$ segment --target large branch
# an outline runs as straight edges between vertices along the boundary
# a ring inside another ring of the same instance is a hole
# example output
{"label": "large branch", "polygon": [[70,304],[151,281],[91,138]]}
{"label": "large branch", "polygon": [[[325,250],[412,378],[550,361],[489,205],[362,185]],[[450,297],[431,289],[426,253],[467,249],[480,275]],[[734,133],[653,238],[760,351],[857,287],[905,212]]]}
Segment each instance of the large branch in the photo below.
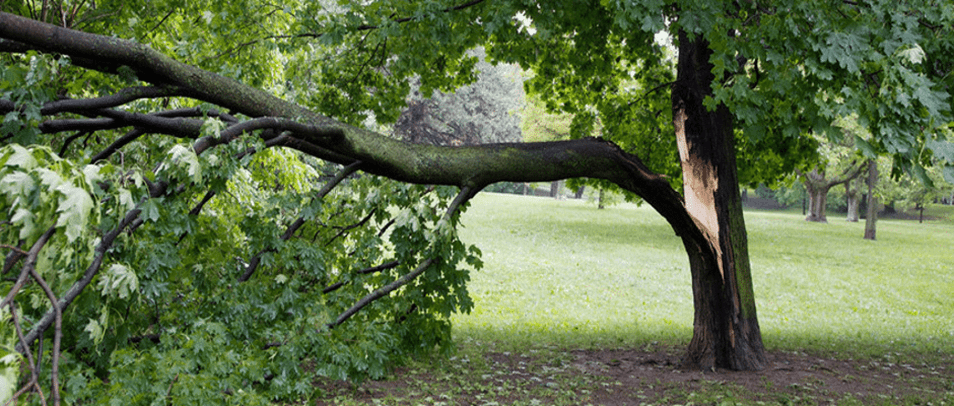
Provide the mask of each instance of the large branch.
{"label": "large branch", "polygon": [[[281,144],[345,166],[360,160],[365,171],[412,183],[444,184],[477,188],[499,181],[549,181],[575,177],[585,177],[607,179],[641,196],[669,220],[675,229],[694,233],[693,239],[702,236],[683,206],[682,199],[669,185],[665,179],[649,170],[636,156],[625,153],[615,145],[598,139],[588,139],[545,143],[497,144],[463,147],[448,147],[413,144],[344,124],[234,80],[182,63],[135,42],[71,30],[0,12],[0,38],[25,43],[36,48],[66,54],[72,57],[101,60],[107,64],[128,66],[141,78],[157,85],[176,86],[194,98],[252,117],[281,117],[297,121],[318,131],[314,133],[294,133]],[[340,132],[340,137],[322,137],[315,134],[328,134],[332,128]]]}

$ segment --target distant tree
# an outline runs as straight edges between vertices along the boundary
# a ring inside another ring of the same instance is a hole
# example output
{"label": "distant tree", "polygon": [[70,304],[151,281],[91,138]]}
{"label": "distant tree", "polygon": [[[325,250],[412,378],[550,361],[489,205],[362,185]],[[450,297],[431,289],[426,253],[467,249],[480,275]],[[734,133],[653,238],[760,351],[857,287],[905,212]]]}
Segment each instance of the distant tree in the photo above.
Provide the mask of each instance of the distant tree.
{"label": "distant tree", "polygon": [[847,213],[846,220],[850,222],[857,222],[859,219],[859,211],[862,194],[861,189],[864,183],[864,177],[860,176],[855,177],[855,178],[844,183],[845,189],[846,207]]}
{"label": "distant tree", "polygon": [[856,178],[861,175],[866,166],[855,148],[855,132],[862,131],[857,124],[857,119],[850,117],[837,119],[835,124],[843,130],[841,134],[836,133],[830,137],[815,135],[818,145],[818,152],[819,162],[808,172],[798,172],[804,183],[808,199],[808,214],[805,220],[816,222],[827,222],[828,193],[836,185],[846,185]]}
{"label": "distant tree", "polygon": [[490,143],[521,142],[521,134],[519,114],[525,103],[523,87],[523,72],[515,65],[487,63],[484,49],[478,48],[470,52],[478,59],[476,66],[478,73],[476,82],[449,92],[434,91],[430,96],[423,93],[419,78],[413,79],[407,108],[403,110],[393,127],[393,131],[396,136],[411,142],[438,145],[473,145]]}
{"label": "distant tree", "polygon": [[[552,112],[538,96],[530,96],[524,105],[520,115],[521,119],[520,126],[524,142],[541,142],[569,140],[574,119],[572,114]],[[549,197],[555,198],[559,197],[564,181],[557,180],[550,182]]]}
{"label": "distant tree", "polygon": [[877,160],[873,159],[869,159],[867,163],[867,186],[868,190],[867,197],[867,209],[864,235],[863,239],[876,240],[876,225],[878,213],[882,209],[881,202],[876,193],[877,184],[879,177],[879,173]]}

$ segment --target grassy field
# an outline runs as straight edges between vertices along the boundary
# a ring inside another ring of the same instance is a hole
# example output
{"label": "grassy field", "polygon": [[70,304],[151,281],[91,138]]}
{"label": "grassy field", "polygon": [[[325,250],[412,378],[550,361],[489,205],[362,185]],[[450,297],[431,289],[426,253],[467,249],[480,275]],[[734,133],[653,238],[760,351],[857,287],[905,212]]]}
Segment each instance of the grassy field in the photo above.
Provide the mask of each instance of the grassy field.
{"label": "grassy field", "polygon": [[848,223],[832,215],[828,224],[807,223],[798,212],[746,211],[746,219],[759,319],[771,366],[757,373],[679,370],[677,360],[691,337],[692,301],[688,262],[678,237],[652,208],[623,205],[601,210],[585,202],[484,193],[476,197],[464,217],[461,238],[482,248],[485,267],[473,273],[469,288],[477,306],[470,314],[456,315],[453,321],[460,352],[454,357],[416,360],[398,370],[392,379],[359,385],[324,383],[328,395],[318,405],[551,405],[659,405],[682,404],[744,405],[923,405],[954,405],[954,214],[948,207],[931,208],[937,220],[921,224],[915,221],[879,220],[877,241],[862,240],[864,223]]}
{"label": "grassy field", "polygon": [[[543,342],[575,348],[636,345],[656,341],[674,344],[686,344],[691,336],[692,300],[688,263],[680,241],[662,218],[647,206],[622,205],[600,211],[583,201],[546,199],[485,193],[477,197],[465,215],[461,238],[483,249],[485,268],[472,274],[471,291],[477,306],[471,314],[457,316],[454,321],[459,337],[498,342],[517,347]],[[826,224],[804,222],[799,214],[752,211],[745,213],[759,318],[767,348],[830,351],[861,356],[895,352],[954,352],[954,223],[879,220],[877,241],[862,240],[864,223],[850,223],[834,218]]]}

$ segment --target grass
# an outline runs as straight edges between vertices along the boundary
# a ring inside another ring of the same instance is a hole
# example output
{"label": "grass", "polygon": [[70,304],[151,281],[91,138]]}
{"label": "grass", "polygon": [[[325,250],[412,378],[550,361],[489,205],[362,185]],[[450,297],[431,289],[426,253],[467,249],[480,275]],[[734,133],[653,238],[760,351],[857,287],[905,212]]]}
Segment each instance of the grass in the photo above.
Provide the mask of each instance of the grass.
{"label": "grass", "polygon": [[[473,273],[469,288],[476,305],[470,314],[455,315],[453,320],[459,351],[455,357],[419,359],[398,371],[394,379],[351,387],[328,383],[327,396],[316,403],[332,405],[477,404],[486,405],[681,404],[802,405],[923,404],[954,405],[954,208],[932,206],[929,210],[938,220],[928,222],[879,220],[877,241],[862,240],[864,223],[848,223],[833,216],[829,224],[807,223],[799,212],[746,211],[746,221],[760,325],[766,347],[777,356],[789,357],[793,368],[750,375],[696,375],[694,379],[679,380],[680,372],[664,362],[683,350],[690,339],[693,309],[687,258],[681,244],[664,220],[648,207],[622,205],[599,211],[587,202],[483,193],[474,199],[463,220],[461,238],[482,248],[485,267]],[[614,358],[611,348],[639,349],[650,360],[637,361]],[[644,376],[613,375],[614,371],[644,371]],[[855,389],[836,389],[841,383]]]}
{"label": "grass", "polygon": [[[662,218],[647,206],[622,205],[600,211],[585,202],[483,193],[476,198],[465,215],[461,238],[482,248],[485,268],[472,274],[471,292],[476,304],[474,312],[454,317],[457,336],[502,343],[515,349],[540,343],[576,348],[639,345],[656,341],[677,345],[687,343],[691,335],[692,301],[688,263],[680,241]],[[760,325],[767,348],[836,353],[858,356],[910,351],[954,353],[954,223],[879,220],[877,241],[862,240],[864,224],[833,219],[826,224],[804,222],[800,214],[753,211],[745,213]]]}

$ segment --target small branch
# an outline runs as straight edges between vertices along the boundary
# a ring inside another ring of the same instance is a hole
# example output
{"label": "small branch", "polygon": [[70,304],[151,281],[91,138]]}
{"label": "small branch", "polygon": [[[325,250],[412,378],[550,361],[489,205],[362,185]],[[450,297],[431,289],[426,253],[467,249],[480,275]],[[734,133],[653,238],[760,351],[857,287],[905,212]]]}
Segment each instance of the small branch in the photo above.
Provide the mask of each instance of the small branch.
{"label": "small branch", "polygon": [[154,31],[157,29],[176,11],[176,8],[171,8],[167,14],[155,25],[148,31],[150,32]]}
{"label": "small branch", "polygon": [[[34,324],[33,328],[26,336],[25,343],[32,343],[54,322],[56,315],[72,303],[75,298],[81,293],[99,271],[103,263],[105,255],[121,232],[139,218],[141,211],[138,205],[134,209],[129,211],[115,229],[104,235],[96,248],[93,260],[80,280],[74,283],[52,308],[38,321]],[[25,349],[18,343],[16,350],[22,353]],[[5,305],[5,300],[0,306]]]}
{"label": "small branch", "polygon": [[[379,272],[397,267],[401,263],[395,260],[390,262],[373,267],[363,269],[355,272],[355,273],[360,274],[369,274]],[[338,289],[346,284],[346,282],[341,281],[328,286],[323,289],[321,293],[326,294],[332,292]]]}
{"label": "small branch", "polygon": [[135,140],[146,133],[142,129],[134,128],[115,141],[106,148],[98,153],[90,159],[90,163],[94,163],[108,158],[119,149]]}
{"label": "small branch", "polygon": [[[360,168],[362,162],[358,161],[347,166],[341,171],[318,192],[314,199],[322,199],[336,187],[341,182]],[[273,248],[261,251],[250,260],[245,272],[238,278],[238,282],[246,282],[252,275],[260,264],[262,255],[267,252],[272,252],[276,250]],[[304,218],[300,217],[291,225],[287,228],[285,233],[280,237],[282,241],[287,241],[305,222]]]}
{"label": "small branch", "polygon": [[125,88],[113,95],[87,99],[66,99],[49,102],[44,105],[40,111],[40,115],[50,115],[67,112],[83,112],[116,107],[139,99],[165,97],[186,96],[186,93],[182,89],[174,87],[134,87],[132,88]]}
{"label": "small branch", "polygon": [[19,342],[23,345],[26,350],[25,353],[28,362],[27,366],[31,373],[31,381],[25,386],[28,387],[34,383],[38,382],[38,375],[32,353],[29,349],[22,332],[22,328],[19,322],[19,319],[16,314],[14,303],[10,302],[9,306],[11,314],[11,318],[13,322]]}
{"label": "small branch", "polygon": [[230,114],[218,111],[217,109],[204,110],[200,108],[180,108],[171,110],[156,112],[151,114],[156,116],[169,118],[174,117],[216,117],[227,123],[239,123],[239,119]]}
{"label": "small branch", "polygon": [[20,248],[19,247],[6,244],[0,244],[0,248],[10,249],[16,253],[24,255],[27,255],[28,253]]}
{"label": "small branch", "polygon": [[206,204],[216,195],[215,191],[209,190],[202,199],[189,213],[190,215],[195,216],[199,214],[204,206]]}
{"label": "small branch", "polygon": [[265,129],[269,129],[281,132],[289,131],[300,137],[308,139],[316,139],[329,138],[334,139],[343,137],[344,133],[342,129],[334,126],[322,127],[300,123],[290,119],[275,117],[262,117],[235,124],[225,129],[216,137],[204,137],[196,142],[194,148],[197,154],[207,149],[232,140],[244,133]]}
{"label": "small branch", "polygon": [[[369,304],[378,299],[407,284],[423,273],[426,269],[437,260],[434,258],[429,258],[419,264],[415,270],[401,277],[389,284],[375,290],[362,298],[350,308],[337,317],[335,321],[327,325],[328,329],[333,329],[351,317]],[[445,220],[449,219],[470,199],[481,189],[469,186],[463,186],[457,196],[447,209],[443,217]]]}
{"label": "small branch", "polygon": [[50,302],[54,312],[55,322],[52,355],[51,380],[52,380],[51,388],[53,403],[58,406],[60,403],[59,378],[59,364],[60,348],[62,336],[62,309],[58,304],[58,300],[52,291],[48,284],[36,270],[32,265],[29,270],[31,275],[44,292]]}
{"label": "small branch", "polygon": [[357,222],[357,223],[342,227],[334,227],[339,229],[338,233],[324,244],[326,247],[332,243],[337,239],[343,236],[349,231],[364,225],[373,217],[377,210],[371,210],[364,218]]}
{"label": "small branch", "polygon": [[39,253],[55,232],[56,226],[51,226],[45,233],[41,235],[26,254],[26,260],[24,264],[20,275],[4,299],[0,303],[0,308],[13,303],[13,299],[25,283],[28,275],[32,272],[35,267]]}
{"label": "small branch", "polygon": [[327,325],[327,329],[333,329],[344,322],[365,307],[374,301],[407,284],[425,271],[435,260],[432,258],[424,261],[413,271],[401,277],[389,284],[375,290],[361,299],[350,308],[337,317],[335,321]]}
{"label": "small branch", "polygon": [[150,114],[134,113],[111,109],[99,109],[90,111],[84,111],[84,114],[95,114],[105,118],[81,119],[62,119],[46,121],[40,124],[39,129],[45,133],[54,133],[66,131],[94,131],[114,129],[133,126],[155,133],[166,134],[181,138],[197,138],[204,122],[198,119],[176,118],[167,118]]}

